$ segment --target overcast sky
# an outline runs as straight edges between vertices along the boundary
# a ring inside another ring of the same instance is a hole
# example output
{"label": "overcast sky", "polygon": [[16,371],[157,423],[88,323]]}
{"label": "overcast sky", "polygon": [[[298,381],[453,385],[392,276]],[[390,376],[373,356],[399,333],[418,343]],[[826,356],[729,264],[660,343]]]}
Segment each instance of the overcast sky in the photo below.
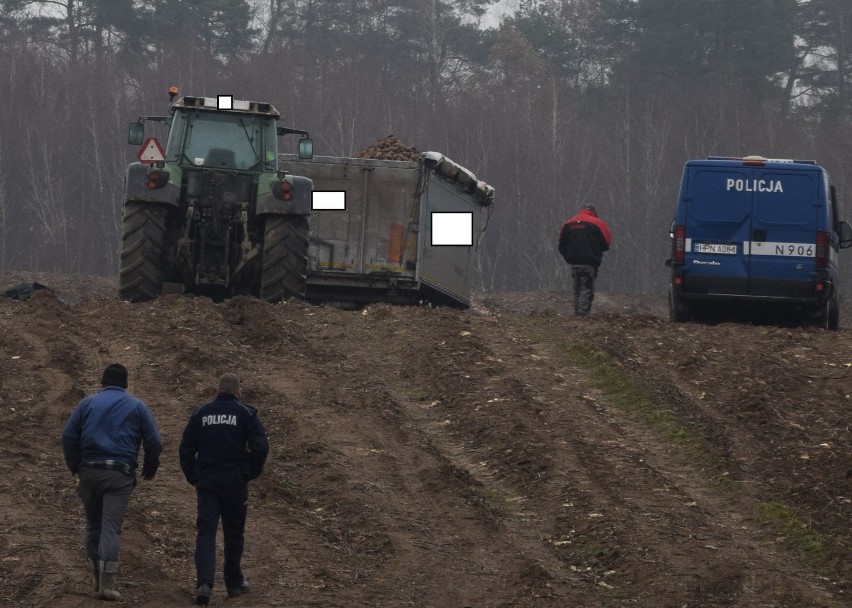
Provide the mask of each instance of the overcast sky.
{"label": "overcast sky", "polygon": [[482,18],[481,25],[484,28],[488,28],[497,26],[502,16],[513,13],[517,8],[520,0],[499,0],[495,4],[488,8],[486,15]]}

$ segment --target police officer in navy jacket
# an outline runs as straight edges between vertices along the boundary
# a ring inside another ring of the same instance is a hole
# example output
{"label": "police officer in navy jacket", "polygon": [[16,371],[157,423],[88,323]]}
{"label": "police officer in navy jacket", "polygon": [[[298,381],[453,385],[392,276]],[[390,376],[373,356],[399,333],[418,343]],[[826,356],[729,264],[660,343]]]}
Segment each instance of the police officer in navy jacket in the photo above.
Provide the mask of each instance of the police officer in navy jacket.
{"label": "police officer in navy jacket", "polygon": [[261,474],[269,449],[268,440],[255,408],[239,402],[240,382],[236,374],[228,373],[220,377],[216,399],[202,406],[193,413],[184,431],[179,449],[180,464],[187,481],[196,488],[198,510],[195,560],[197,575],[196,604],[205,605],[209,603],[215,575],[216,533],[221,516],[224,540],[224,579],[228,596],[234,597],[250,591],[241,569],[241,559],[244,547],[244,532],[248,502],[248,482]]}

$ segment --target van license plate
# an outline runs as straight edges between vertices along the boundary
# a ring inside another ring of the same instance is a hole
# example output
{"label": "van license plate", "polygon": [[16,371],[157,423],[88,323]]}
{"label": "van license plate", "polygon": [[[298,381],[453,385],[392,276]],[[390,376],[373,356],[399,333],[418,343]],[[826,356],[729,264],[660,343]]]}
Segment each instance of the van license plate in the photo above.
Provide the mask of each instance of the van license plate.
{"label": "van license plate", "polygon": [[722,244],[700,243],[695,244],[696,253],[722,254],[731,255],[735,255],[737,252],[737,245],[733,244]]}

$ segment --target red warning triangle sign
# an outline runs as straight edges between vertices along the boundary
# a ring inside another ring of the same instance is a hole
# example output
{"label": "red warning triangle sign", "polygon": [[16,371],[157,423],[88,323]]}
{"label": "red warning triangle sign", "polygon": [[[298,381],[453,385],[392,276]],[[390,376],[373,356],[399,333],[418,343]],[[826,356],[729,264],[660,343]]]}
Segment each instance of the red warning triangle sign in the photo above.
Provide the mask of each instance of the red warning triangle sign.
{"label": "red warning triangle sign", "polygon": [[152,137],[146,139],[137,156],[140,162],[150,164],[165,161],[165,153],[161,145],[157,139]]}

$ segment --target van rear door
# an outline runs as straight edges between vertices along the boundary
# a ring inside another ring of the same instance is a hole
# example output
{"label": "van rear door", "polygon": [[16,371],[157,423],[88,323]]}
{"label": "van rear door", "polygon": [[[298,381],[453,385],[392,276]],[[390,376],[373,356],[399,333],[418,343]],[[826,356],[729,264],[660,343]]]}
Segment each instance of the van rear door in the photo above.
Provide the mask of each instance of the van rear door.
{"label": "van rear door", "polygon": [[750,294],[754,296],[773,297],[808,297],[813,296],[817,231],[820,211],[825,212],[825,198],[820,196],[821,179],[819,170],[789,170],[769,168],[755,168],[753,180],[747,185],[752,191],[751,234],[745,246],[749,251]]}
{"label": "van rear door", "polygon": [[748,252],[744,251],[744,243],[750,242],[752,193],[736,189],[737,180],[743,183],[751,178],[753,172],[751,168],[699,164],[691,166],[685,191],[686,235],[684,269],[689,275],[683,286],[684,291],[710,294],[749,295],[749,271]]}

